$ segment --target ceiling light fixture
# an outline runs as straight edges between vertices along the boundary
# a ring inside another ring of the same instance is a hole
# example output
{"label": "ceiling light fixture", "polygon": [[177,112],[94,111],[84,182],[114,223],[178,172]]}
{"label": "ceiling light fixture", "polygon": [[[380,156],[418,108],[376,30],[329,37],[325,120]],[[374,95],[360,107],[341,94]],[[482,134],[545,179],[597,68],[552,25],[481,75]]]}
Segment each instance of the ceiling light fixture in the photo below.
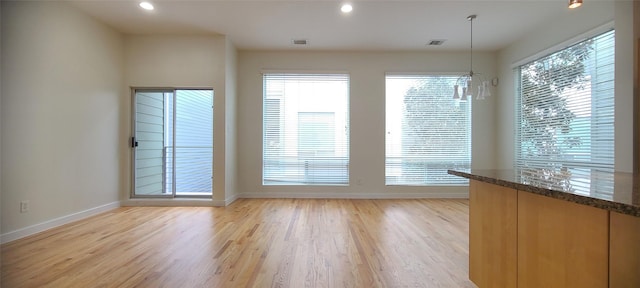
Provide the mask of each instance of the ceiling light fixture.
{"label": "ceiling light fixture", "polygon": [[[473,20],[476,19],[477,15],[471,15],[466,18],[470,23],[470,69],[469,73],[463,75],[458,78],[454,86],[454,93],[453,98],[463,101],[467,100],[469,97],[473,97],[474,91],[476,94],[476,100],[484,100],[486,97],[491,96],[489,84],[493,86],[497,86],[498,82],[497,78],[492,79],[491,82],[484,80],[479,73],[473,73]],[[458,93],[461,86],[462,88],[462,94]],[[477,90],[472,88],[477,86]]]}
{"label": "ceiling light fixture", "polygon": [[140,1],[139,6],[142,8],[146,10],[154,10],[154,6],[149,2],[141,2]]}
{"label": "ceiling light fixture", "polygon": [[583,1],[581,0],[569,0],[569,3],[568,8],[573,9],[579,7],[583,4]]}
{"label": "ceiling light fixture", "polygon": [[341,7],[341,11],[344,13],[348,13],[352,12],[353,8],[352,5],[348,4],[343,4]]}

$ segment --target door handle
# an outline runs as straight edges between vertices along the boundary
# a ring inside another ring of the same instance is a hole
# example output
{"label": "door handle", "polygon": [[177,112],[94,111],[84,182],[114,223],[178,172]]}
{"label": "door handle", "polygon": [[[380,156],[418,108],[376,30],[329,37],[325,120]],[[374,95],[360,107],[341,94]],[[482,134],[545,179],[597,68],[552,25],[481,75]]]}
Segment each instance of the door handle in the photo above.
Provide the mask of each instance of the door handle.
{"label": "door handle", "polygon": [[135,138],[136,137],[131,137],[131,147],[133,148],[138,147],[138,143]]}

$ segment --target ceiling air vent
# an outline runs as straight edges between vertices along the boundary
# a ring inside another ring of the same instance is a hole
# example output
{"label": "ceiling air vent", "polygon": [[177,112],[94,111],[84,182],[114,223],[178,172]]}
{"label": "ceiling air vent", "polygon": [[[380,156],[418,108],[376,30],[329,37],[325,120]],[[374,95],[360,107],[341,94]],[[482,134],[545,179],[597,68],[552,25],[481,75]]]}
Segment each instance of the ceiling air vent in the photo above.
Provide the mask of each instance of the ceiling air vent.
{"label": "ceiling air vent", "polygon": [[294,45],[307,45],[307,40],[305,39],[295,39],[292,41]]}
{"label": "ceiling air vent", "polygon": [[442,39],[437,39],[433,40],[430,40],[427,45],[430,46],[439,46],[443,44],[446,40]]}

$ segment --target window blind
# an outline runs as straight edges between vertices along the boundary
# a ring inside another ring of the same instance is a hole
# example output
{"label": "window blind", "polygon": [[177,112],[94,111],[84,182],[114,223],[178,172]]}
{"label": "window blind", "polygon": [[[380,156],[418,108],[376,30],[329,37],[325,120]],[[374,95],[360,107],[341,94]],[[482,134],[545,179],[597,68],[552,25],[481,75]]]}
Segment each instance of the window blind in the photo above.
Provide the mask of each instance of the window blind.
{"label": "window blind", "polygon": [[349,74],[344,74],[264,73],[263,81],[263,185],[347,185],[349,181]]}
{"label": "window blind", "polygon": [[519,75],[517,109],[516,157],[515,166],[527,173],[547,178],[554,177],[560,180],[567,175],[581,173],[589,169],[613,171],[614,167],[614,72],[615,32],[611,30],[516,68]]}
{"label": "window blind", "polygon": [[453,99],[451,95],[458,76],[436,75],[386,75],[386,95],[385,180],[387,185],[463,185],[468,183],[467,179],[446,174],[448,169],[469,170],[471,162],[471,102]]}

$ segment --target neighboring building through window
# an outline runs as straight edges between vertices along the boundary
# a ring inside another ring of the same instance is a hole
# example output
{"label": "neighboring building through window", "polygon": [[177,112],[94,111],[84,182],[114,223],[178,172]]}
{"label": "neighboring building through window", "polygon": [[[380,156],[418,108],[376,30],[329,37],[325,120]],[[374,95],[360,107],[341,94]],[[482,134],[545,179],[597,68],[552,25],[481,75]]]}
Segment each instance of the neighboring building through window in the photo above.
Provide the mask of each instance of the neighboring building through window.
{"label": "neighboring building through window", "polygon": [[467,179],[446,174],[448,169],[470,170],[471,158],[471,102],[453,99],[453,89],[458,76],[436,75],[386,75],[386,138],[385,181],[387,185],[462,185],[469,183]]}
{"label": "neighboring building through window", "polygon": [[349,76],[344,74],[265,73],[264,77],[263,106],[263,185],[345,185],[349,183]]}
{"label": "neighboring building through window", "polygon": [[607,171],[614,171],[614,74],[615,32],[611,30],[551,54],[517,67],[518,79],[518,92],[516,114],[517,119],[516,152],[516,168],[533,183],[541,178],[558,180],[558,188],[571,189],[570,185],[582,185],[577,183],[569,183],[570,176],[586,172],[592,169]]}

